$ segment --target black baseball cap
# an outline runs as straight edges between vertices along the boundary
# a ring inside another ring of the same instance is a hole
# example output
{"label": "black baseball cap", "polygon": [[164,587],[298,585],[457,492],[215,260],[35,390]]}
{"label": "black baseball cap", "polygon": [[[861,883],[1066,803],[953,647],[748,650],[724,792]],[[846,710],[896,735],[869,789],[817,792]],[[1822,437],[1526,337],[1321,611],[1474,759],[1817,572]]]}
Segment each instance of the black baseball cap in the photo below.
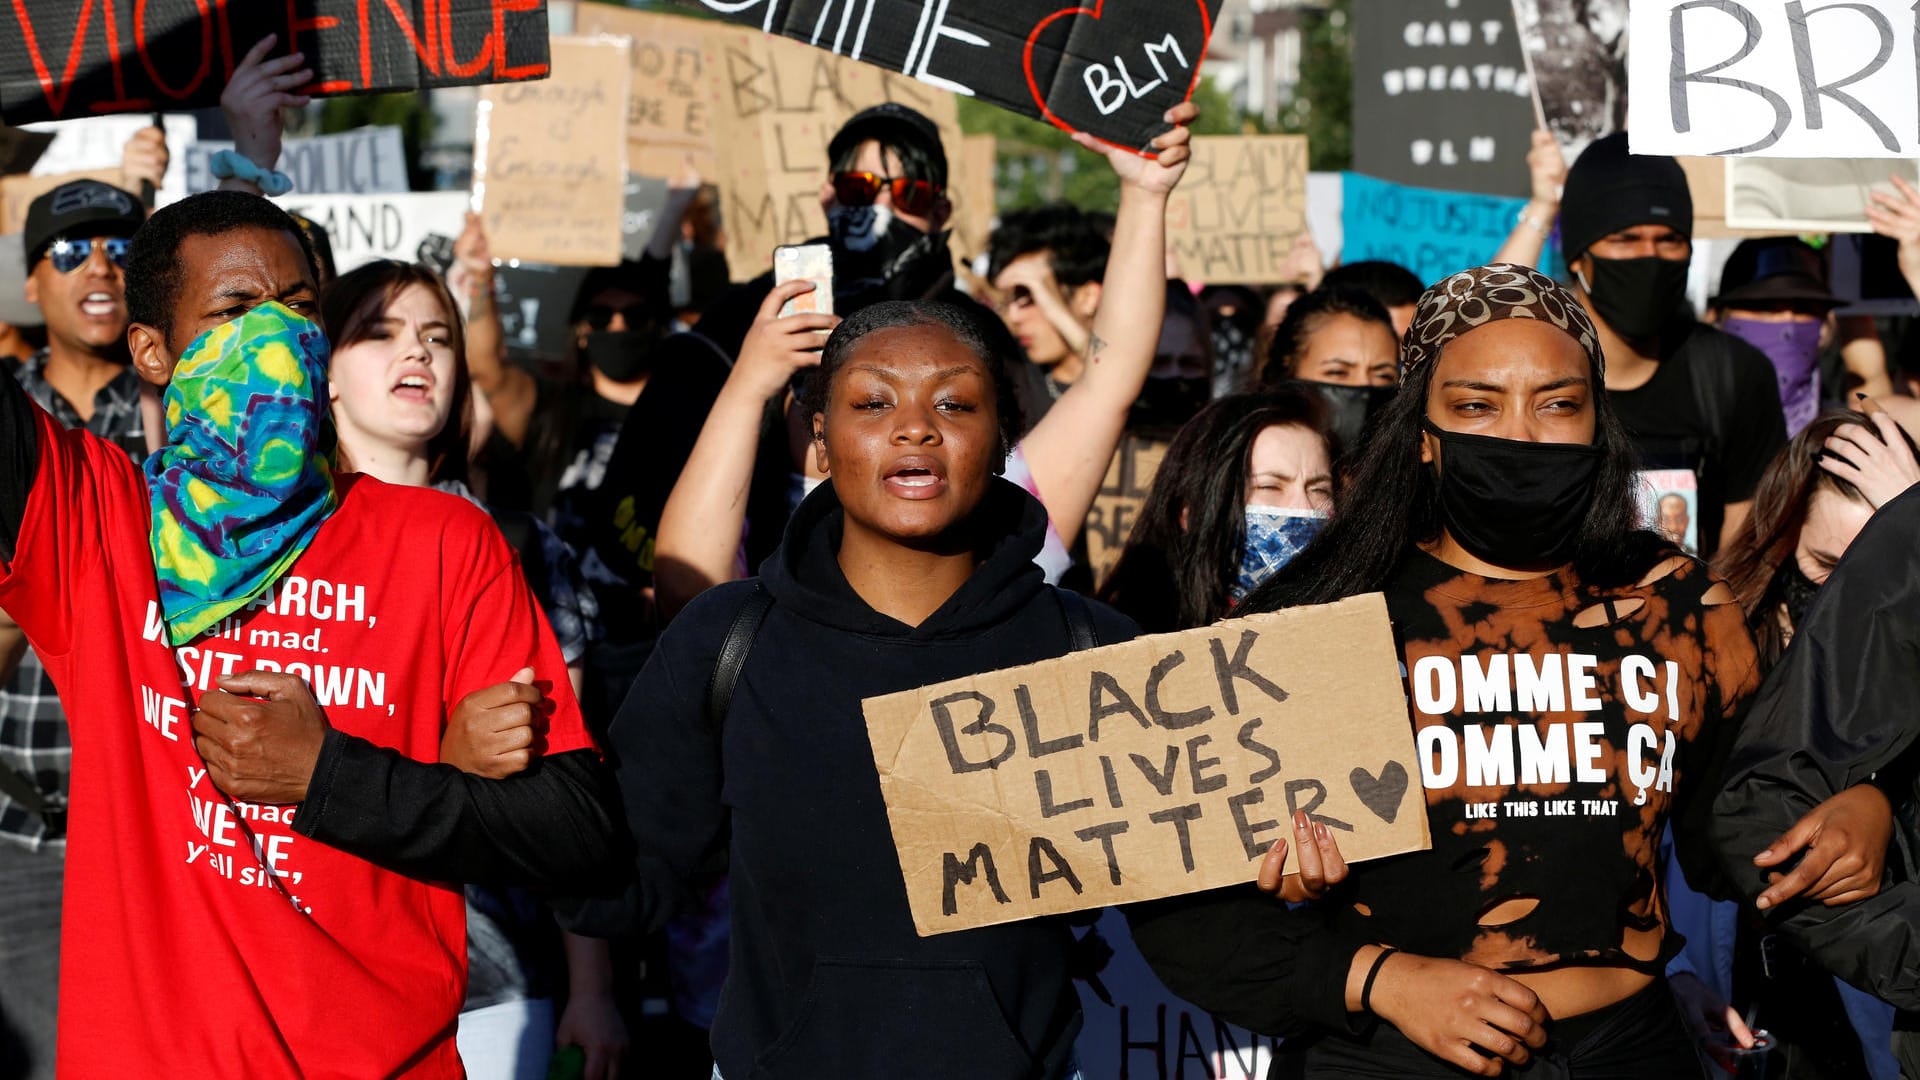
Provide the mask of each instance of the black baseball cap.
{"label": "black baseball cap", "polygon": [[829,162],[839,162],[866,140],[878,140],[884,144],[913,145],[927,154],[932,175],[923,178],[944,188],[948,178],[948,162],[937,125],[922,113],[899,103],[888,102],[868,108],[856,114],[845,123],[829,144]]}
{"label": "black baseball cap", "polygon": [[53,241],[64,237],[128,237],[138,230],[146,216],[144,207],[136,197],[119,188],[96,180],[82,179],[63,184],[33,200],[28,209],[23,230],[24,251],[29,272]]}
{"label": "black baseball cap", "polygon": [[1745,239],[1736,247],[1723,268],[1718,293],[1709,301],[1714,308],[1765,307],[1780,305],[1818,306],[1830,309],[1843,306],[1845,302],[1832,294],[1826,283],[1826,269],[1820,253],[1804,242],[1793,237]]}

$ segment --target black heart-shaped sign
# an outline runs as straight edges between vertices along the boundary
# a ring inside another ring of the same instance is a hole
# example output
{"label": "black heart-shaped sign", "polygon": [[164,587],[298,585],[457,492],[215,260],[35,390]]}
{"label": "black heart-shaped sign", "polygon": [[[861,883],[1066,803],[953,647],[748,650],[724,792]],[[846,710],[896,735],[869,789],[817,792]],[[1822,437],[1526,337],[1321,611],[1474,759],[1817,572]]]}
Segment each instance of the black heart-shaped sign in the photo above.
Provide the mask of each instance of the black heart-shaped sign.
{"label": "black heart-shaped sign", "polygon": [[1369,810],[1388,824],[1393,824],[1409,785],[1408,771],[1398,761],[1390,761],[1383,767],[1378,778],[1361,766],[1351,770],[1349,780],[1354,793]]}
{"label": "black heart-shaped sign", "polygon": [[[1167,128],[1162,118],[1167,110],[1189,99],[1199,81],[1202,58],[1208,46],[1218,0],[1093,0],[1092,5],[1063,8],[1043,18],[1027,37],[1022,58],[1027,85],[1042,118],[1070,133],[1088,132],[1104,144],[1152,157],[1149,142]],[[1106,132],[1129,141],[1125,145],[1098,133]],[[1109,6],[1126,11],[1104,19]]]}

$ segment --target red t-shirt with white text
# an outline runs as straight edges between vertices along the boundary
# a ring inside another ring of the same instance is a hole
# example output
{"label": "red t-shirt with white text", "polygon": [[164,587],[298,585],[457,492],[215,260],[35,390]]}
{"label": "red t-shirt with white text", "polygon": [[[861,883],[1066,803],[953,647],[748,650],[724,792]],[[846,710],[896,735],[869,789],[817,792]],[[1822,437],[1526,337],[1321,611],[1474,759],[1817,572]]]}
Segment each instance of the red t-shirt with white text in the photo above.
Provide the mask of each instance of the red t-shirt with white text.
{"label": "red t-shirt with white text", "polygon": [[199,697],[222,674],[259,668],[297,673],[312,687],[332,726],[420,760],[436,760],[445,717],[462,697],[531,665],[554,706],[545,739],[549,754],[590,746],[556,643],[505,541],[486,514],[453,495],[339,476],[340,506],[269,594],[178,650],[166,644],[149,541],[149,493],[144,477],[121,450],[81,431],[66,432],[36,408],[38,463],[14,561],[0,578],[0,606],[21,625],[60,690],[73,741],[58,1041],[61,1075],[287,1078],[460,1077],[453,1035],[466,981],[466,927],[461,889],[411,880],[292,832],[297,807],[237,803],[213,787],[194,748],[189,718]]}

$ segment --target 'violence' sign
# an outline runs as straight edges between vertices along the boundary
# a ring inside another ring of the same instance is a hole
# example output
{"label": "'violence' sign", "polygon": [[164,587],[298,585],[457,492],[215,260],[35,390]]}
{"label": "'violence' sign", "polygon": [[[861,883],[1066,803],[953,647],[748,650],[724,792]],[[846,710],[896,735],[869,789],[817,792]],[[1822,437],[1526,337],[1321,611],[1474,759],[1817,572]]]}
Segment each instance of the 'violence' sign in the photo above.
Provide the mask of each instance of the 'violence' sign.
{"label": "'violence' sign", "polygon": [[907,75],[953,93],[976,97],[1069,130],[1086,132],[1110,144],[1141,151],[1166,127],[1162,114],[1191,95],[1222,0],[1021,0],[678,0],[723,17]]}
{"label": "'violence' sign", "polygon": [[0,6],[0,112],[10,124],[104,114],[213,106],[245,53],[269,32],[278,36],[275,55],[303,51],[316,79],[305,91],[322,95],[539,79],[549,72],[546,0],[138,0],[13,0]]}
{"label": "'violence' sign", "polygon": [[1265,851],[1297,810],[1332,828],[1349,862],[1428,847],[1426,818],[1399,665],[1383,598],[1371,593],[1329,605],[1255,616],[869,700],[864,709],[916,928],[924,935],[1251,882]]}

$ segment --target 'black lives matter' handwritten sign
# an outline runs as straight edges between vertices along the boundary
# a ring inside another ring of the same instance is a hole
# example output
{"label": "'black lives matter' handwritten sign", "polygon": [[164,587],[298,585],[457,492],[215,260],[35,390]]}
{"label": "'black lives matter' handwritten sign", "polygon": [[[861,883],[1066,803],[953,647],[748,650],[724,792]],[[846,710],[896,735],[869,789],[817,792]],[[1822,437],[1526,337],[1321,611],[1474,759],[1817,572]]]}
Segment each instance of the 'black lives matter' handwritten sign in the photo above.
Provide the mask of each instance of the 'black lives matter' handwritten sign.
{"label": "'black lives matter' handwritten sign", "polygon": [[1334,830],[1350,863],[1429,847],[1426,812],[1396,649],[1382,595],[1370,594],[1319,607],[1299,608],[1136,641],[866,701],[864,709],[916,929],[924,935],[1193,892],[1252,881],[1259,859],[1298,809]]}
{"label": "'black lives matter' handwritten sign", "polygon": [[278,35],[275,55],[303,51],[316,81],[303,91],[323,95],[540,79],[549,72],[546,0],[12,0],[0,6],[0,115],[13,124],[105,114],[213,107],[246,51],[269,33]]}
{"label": "'black lives matter' handwritten sign", "polygon": [[1635,89],[1629,140],[1635,154],[1750,155],[1815,158],[1920,157],[1920,107],[1914,88],[1920,73],[1920,29],[1911,0],[1874,0],[1816,5],[1745,0],[1633,0],[1630,18],[1629,82]]}
{"label": "'black lives matter' handwritten sign", "polygon": [[905,74],[938,87],[1045,120],[1065,130],[1086,132],[1110,144],[1142,152],[1165,129],[1164,111],[1191,96],[1222,0],[939,0],[677,0],[684,6],[704,8],[725,18]]}
{"label": "'black lives matter' handwritten sign", "polygon": [[1204,136],[1193,139],[1193,160],[1167,211],[1168,240],[1183,273],[1191,280],[1251,284],[1283,283],[1298,279],[1288,262],[1296,239],[1306,228],[1308,145],[1304,136]]}

